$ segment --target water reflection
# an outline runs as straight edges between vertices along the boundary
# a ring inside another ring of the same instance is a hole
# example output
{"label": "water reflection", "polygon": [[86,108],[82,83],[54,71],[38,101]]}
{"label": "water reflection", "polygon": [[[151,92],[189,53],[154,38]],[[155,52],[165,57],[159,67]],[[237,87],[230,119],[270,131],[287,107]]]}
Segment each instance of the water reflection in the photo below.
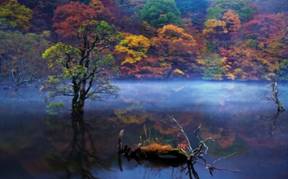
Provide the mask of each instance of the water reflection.
{"label": "water reflection", "polygon": [[[196,128],[201,124],[201,129],[199,133],[202,138],[213,138],[214,142],[209,142],[209,156],[207,160],[211,162],[220,157],[235,153],[233,157],[217,162],[217,167],[234,170],[238,169],[242,171],[237,173],[222,171],[216,171],[214,178],[239,179],[243,178],[284,179],[288,178],[288,134],[287,111],[274,116],[276,106],[265,98],[270,91],[270,87],[265,84],[227,83],[222,84],[206,83],[160,83],[144,83],[134,85],[124,84],[120,87],[121,91],[118,99],[101,102],[90,102],[85,115],[85,122],[71,123],[68,109],[62,114],[47,118],[45,111],[45,106],[37,96],[35,90],[26,92],[22,90],[22,98],[14,97],[1,92],[0,115],[0,163],[1,169],[0,178],[10,179],[19,178],[68,178],[95,177],[103,179],[166,178],[187,178],[186,173],[181,171],[181,167],[165,166],[144,162],[140,165],[136,162],[122,160],[123,171],[119,171],[117,154],[118,132],[124,128],[126,132],[125,143],[129,145],[138,144],[140,136],[147,136],[160,142],[169,144],[175,147],[183,142],[183,136],[179,135],[179,131],[167,117],[168,113],[173,115],[184,128],[193,146],[197,146],[197,140],[193,134]],[[195,168],[201,178],[211,178],[204,166],[196,164]],[[280,95],[283,103],[287,107],[287,86],[281,86]]]}

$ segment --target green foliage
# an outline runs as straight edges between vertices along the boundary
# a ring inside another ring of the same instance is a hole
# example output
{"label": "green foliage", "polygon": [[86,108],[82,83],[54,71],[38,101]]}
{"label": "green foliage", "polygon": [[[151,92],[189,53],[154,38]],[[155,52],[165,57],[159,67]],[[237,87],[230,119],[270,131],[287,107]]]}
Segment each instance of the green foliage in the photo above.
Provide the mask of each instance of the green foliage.
{"label": "green foliage", "polygon": [[193,24],[196,25],[202,26],[203,22],[205,19],[206,18],[208,5],[209,5],[208,0],[176,0],[176,4],[182,15],[186,16],[187,15],[191,17],[192,19]]}
{"label": "green foliage", "polygon": [[46,112],[50,115],[57,115],[61,110],[62,109],[64,108],[64,103],[62,102],[50,102],[46,107]]}
{"label": "green foliage", "polygon": [[256,10],[255,9],[249,2],[248,0],[216,0],[212,1],[211,5],[208,9],[208,19],[221,19],[224,13],[229,10],[233,10],[239,15],[240,19],[242,22],[247,21],[252,17]]}
{"label": "green foliage", "polygon": [[64,69],[65,67],[65,65],[66,59],[68,55],[73,58],[76,58],[80,56],[80,50],[70,45],[68,45],[60,42],[53,45],[48,48],[43,52],[42,56],[44,59],[48,59],[48,64],[49,68],[53,68],[57,66],[58,65],[63,65]]}
{"label": "green foliage", "polygon": [[[88,22],[84,22],[78,30],[78,43],[72,45],[59,42],[51,46],[44,51],[42,57],[48,60],[48,66],[56,73],[48,78],[48,84],[50,86],[52,97],[64,95],[65,96],[72,96],[77,99],[77,103],[82,105],[85,103],[82,101],[88,98],[93,99],[99,96],[99,93],[112,93],[113,87],[109,84],[106,73],[116,69],[115,68],[114,58],[110,48],[112,48],[115,40],[118,35],[112,26],[103,21],[95,21],[93,20]],[[73,100],[73,105],[75,104]]]}
{"label": "green foliage", "polygon": [[176,0],[176,4],[181,13],[184,14],[189,13],[193,13],[206,10],[206,9],[208,6],[208,1],[206,0]]}
{"label": "green foliage", "polygon": [[51,75],[49,76],[48,77],[48,83],[53,84],[58,84],[60,82],[58,78],[56,77],[58,76]]}
{"label": "green foliage", "polygon": [[175,24],[179,25],[181,23],[180,12],[178,9],[174,0],[148,0],[145,4],[143,8],[139,11],[140,18],[144,21],[148,22],[151,25],[155,27],[162,27],[163,25],[170,24]]}
{"label": "green foliage", "polygon": [[30,27],[30,21],[32,17],[32,11],[28,8],[18,3],[17,0],[5,0],[4,2],[0,3],[0,28],[3,29],[13,29],[18,28],[26,30]]}
{"label": "green foliage", "polygon": [[42,35],[38,35],[33,33],[28,33],[24,34],[19,32],[12,32],[0,31],[0,59],[1,63],[0,70],[0,75],[6,77],[11,77],[11,71],[14,71],[13,80],[19,82],[43,77],[47,71],[47,63],[41,59],[41,54],[44,49],[48,47],[49,43]]}
{"label": "green foliage", "polygon": [[203,69],[203,79],[210,80],[219,80],[223,79],[224,74],[225,72],[223,68],[223,58],[222,58],[217,54],[212,54],[203,59],[204,66]]}
{"label": "green foliage", "polygon": [[288,80],[288,59],[282,59],[280,62],[279,66],[278,75],[279,80]]}

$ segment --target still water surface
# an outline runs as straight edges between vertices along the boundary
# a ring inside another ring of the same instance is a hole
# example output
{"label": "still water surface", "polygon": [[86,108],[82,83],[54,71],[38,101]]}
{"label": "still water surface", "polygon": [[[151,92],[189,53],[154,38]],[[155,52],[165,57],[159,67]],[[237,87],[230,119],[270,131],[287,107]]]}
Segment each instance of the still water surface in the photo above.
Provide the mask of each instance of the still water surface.
{"label": "still water surface", "polygon": [[[102,179],[135,179],[150,178],[154,179],[188,178],[180,167],[171,167],[145,162],[141,164],[123,159],[123,171],[118,170],[117,147],[118,134],[121,129],[125,129],[124,142],[130,145],[137,144],[140,136],[144,135],[144,128],[148,131],[150,139],[156,140],[176,146],[184,140],[168,115],[173,115],[184,128],[192,143],[197,144],[192,132],[201,124],[200,134],[202,138],[212,137],[216,141],[210,143],[208,160],[212,161],[219,157],[234,154],[233,156],[217,163],[217,167],[241,171],[236,173],[218,170],[212,178],[202,165],[195,165],[201,178],[242,179],[288,179],[288,113],[284,112],[276,120],[275,115],[276,110],[274,104],[266,98],[270,95],[270,85],[265,83],[182,81],[167,81],[163,82],[155,81],[127,82],[114,82],[119,88],[119,96],[101,101],[88,101],[85,114],[87,135],[82,141],[89,151],[93,149],[93,156],[86,156],[85,149],[83,153],[85,161],[80,157],[69,158],[69,154],[73,153],[73,137],[78,135],[74,128],[70,125],[68,99],[63,99],[68,104],[56,115],[52,116],[47,114],[45,102],[45,94],[39,92],[37,87],[22,88],[17,91],[13,91],[5,89],[0,89],[0,178],[6,179],[55,178],[79,178],[79,165],[85,166],[89,174]],[[280,87],[280,98],[288,108],[288,85],[283,83]],[[78,150],[84,148],[79,145]]]}

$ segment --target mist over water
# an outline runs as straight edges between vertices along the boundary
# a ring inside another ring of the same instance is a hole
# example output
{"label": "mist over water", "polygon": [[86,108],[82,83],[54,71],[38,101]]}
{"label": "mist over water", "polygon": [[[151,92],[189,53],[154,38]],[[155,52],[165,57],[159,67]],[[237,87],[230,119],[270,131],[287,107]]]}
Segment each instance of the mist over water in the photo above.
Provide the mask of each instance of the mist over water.
{"label": "mist over water", "polygon": [[[91,172],[100,179],[169,178],[188,178],[179,168],[163,167],[147,163],[140,165],[135,162],[123,161],[124,172],[120,171],[117,164],[117,136],[119,131],[124,128],[126,130],[125,141],[131,144],[137,144],[140,136],[143,132],[143,125],[150,127],[154,136],[173,145],[179,138],[172,133],[167,135],[173,127],[166,124],[165,121],[169,121],[168,115],[173,115],[183,126],[191,140],[193,140],[193,132],[198,125],[202,125],[201,133],[203,137],[211,136],[218,137],[217,143],[209,145],[209,161],[236,152],[235,156],[219,162],[217,167],[242,170],[236,173],[223,171],[217,171],[215,176],[211,177],[205,168],[200,165],[195,165],[201,178],[246,179],[250,178],[277,179],[287,178],[288,160],[288,129],[287,112],[285,112],[274,122],[273,117],[276,111],[276,107],[273,102],[267,99],[271,94],[271,88],[268,82],[239,82],[179,81],[115,81],[114,83],[119,89],[117,97],[106,98],[101,101],[88,101],[85,110],[86,121],[91,125],[93,137],[97,147],[98,164],[93,165]],[[39,91],[38,87],[19,88],[17,91],[1,89],[0,98],[0,164],[1,168],[0,178],[10,179],[15,178],[58,178],[66,176],[61,161],[56,156],[64,156],[67,147],[73,135],[70,126],[70,98],[58,98],[66,104],[57,116],[49,116],[46,111],[45,94]],[[288,107],[288,84],[280,84],[279,90],[281,101]],[[118,114],[124,114],[131,117],[126,118]],[[79,175],[75,174],[75,179]]]}

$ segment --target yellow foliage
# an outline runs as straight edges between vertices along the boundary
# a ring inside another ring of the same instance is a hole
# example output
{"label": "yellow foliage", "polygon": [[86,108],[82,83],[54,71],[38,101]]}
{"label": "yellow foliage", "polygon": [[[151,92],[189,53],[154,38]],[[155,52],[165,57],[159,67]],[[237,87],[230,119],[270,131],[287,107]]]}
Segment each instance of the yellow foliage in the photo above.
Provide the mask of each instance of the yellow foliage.
{"label": "yellow foliage", "polygon": [[227,27],[226,26],[226,22],[221,20],[214,19],[210,19],[205,22],[205,27],[203,31],[204,35],[210,34],[221,33],[219,34],[224,33],[228,33]]}
{"label": "yellow foliage", "polygon": [[139,113],[132,113],[127,110],[115,110],[114,113],[118,119],[122,122],[126,124],[142,124],[146,121],[149,116],[148,114],[143,113],[137,114]]}
{"label": "yellow foliage", "polygon": [[162,28],[158,30],[158,36],[164,38],[169,38],[171,40],[179,40],[180,38],[185,39],[188,41],[189,40],[195,41],[194,40],[193,36],[187,33],[184,29],[172,24],[169,24],[162,27]]}
{"label": "yellow foliage", "polygon": [[115,48],[115,53],[118,54],[122,54],[123,56],[123,58],[122,65],[128,63],[133,64],[141,60],[146,57],[146,53],[147,53],[151,45],[151,40],[146,37],[142,35],[126,34],[125,36],[124,34],[124,39],[120,41],[120,42]]}

